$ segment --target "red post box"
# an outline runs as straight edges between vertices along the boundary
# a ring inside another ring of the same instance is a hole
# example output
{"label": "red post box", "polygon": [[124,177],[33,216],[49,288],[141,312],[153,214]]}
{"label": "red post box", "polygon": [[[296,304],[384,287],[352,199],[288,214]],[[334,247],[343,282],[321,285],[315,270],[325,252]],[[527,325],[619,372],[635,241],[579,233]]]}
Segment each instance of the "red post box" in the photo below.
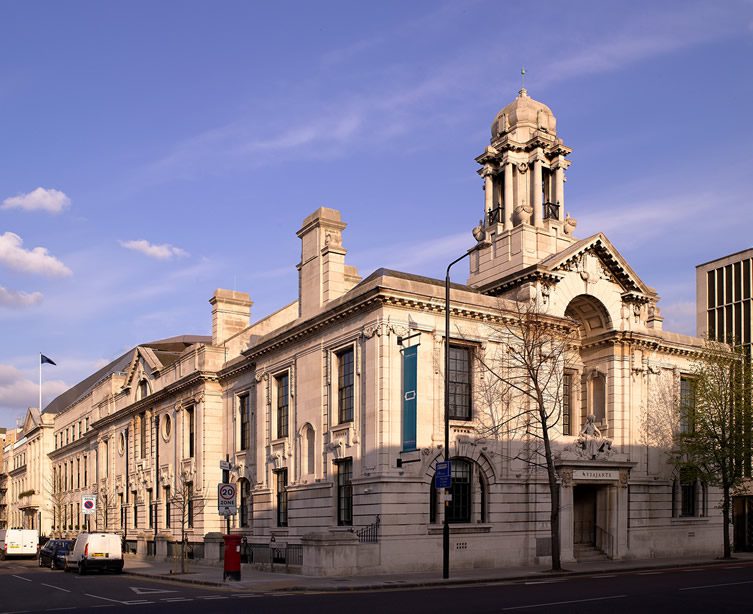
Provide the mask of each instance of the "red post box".
{"label": "red post box", "polygon": [[228,534],[223,536],[225,548],[224,553],[224,568],[223,581],[228,580],[241,581],[241,564],[240,549],[242,536],[238,534]]}

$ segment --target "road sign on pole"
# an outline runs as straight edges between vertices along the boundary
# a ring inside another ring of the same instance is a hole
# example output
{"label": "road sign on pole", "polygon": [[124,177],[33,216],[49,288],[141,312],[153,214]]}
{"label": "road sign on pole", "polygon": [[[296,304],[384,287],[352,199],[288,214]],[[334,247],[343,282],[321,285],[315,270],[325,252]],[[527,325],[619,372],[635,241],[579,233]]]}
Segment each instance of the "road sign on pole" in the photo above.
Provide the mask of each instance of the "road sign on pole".
{"label": "road sign on pole", "polygon": [[82,498],[81,509],[83,514],[96,514],[96,501],[97,497],[94,495],[83,495]]}
{"label": "road sign on pole", "polygon": [[218,514],[226,516],[237,514],[236,497],[236,485],[232,483],[220,483],[218,486]]}
{"label": "road sign on pole", "polygon": [[435,488],[439,489],[442,488],[451,488],[451,461],[436,462],[435,479]]}

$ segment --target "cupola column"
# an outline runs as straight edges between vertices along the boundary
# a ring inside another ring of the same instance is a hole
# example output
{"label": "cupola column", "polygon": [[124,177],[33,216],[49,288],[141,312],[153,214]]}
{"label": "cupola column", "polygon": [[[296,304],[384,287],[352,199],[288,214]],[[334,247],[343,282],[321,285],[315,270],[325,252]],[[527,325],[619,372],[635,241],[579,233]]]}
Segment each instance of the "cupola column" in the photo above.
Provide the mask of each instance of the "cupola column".
{"label": "cupola column", "polygon": [[532,188],[533,192],[531,200],[533,211],[533,225],[536,227],[542,227],[542,212],[543,208],[542,197],[542,169],[541,160],[537,157],[533,163],[533,184]]}
{"label": "cupola column", "polygon": [[560,221],[563,221],[565,216],[564,211],[565,202],[564,195],[564,168],[561,166],[557,166],[555,170],[555,192],[554,199],[555,203],[559,205],[558,212],[558,217]]}
{"label": "cupola column", "polygon": [[486,220],[490,219],[488,213],[494,208],[494,188],[491,168],[484,168],[484,183]]}
{"label": "cupola column", "polygon": [[512,229],[513,199],[513,166],[511,162],[507,161],[504,166],[504,230],[507,231]]}

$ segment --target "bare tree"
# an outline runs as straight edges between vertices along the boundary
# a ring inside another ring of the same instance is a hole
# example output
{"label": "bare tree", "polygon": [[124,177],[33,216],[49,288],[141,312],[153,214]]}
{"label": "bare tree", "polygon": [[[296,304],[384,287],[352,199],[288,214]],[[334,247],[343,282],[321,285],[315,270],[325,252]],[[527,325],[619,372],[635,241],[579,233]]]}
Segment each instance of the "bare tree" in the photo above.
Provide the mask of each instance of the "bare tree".
{"label": "bare tree", "polygon": [[731,517],[731,499],[733,491],[740,486],[746,474],[750,475],[750,456],[749,441],[751,425],[750,388],[750,371],[747,367],[747,359],[743,353],[721,343],[709,341],[693,366],[692,399],[680,399],[681,427],[680,440],[681,459],[685,469],[691,471],[708,484],[720,487],[722,491],[723,539],[723,555],[725,559],[732,556],[728,529]]}
{"label": "bare tree", "polygon": [[198,514],[202,512],[204,504],[203,499],[197,498],[195,495],[193,479],[189,474],[182,472],[178,476],[176,482],[176,486],[171,498],[174,508],[171,512],[178,517],[180,532],[180,573],[186,573],[186,565],[189,530],[193,527]]}
{"label": "bare tree", "polygon": [[511,311],[500,306],[498,324],[491,324],[491,338],[501,340],[501,347],[478,357],[483,378],[482,385],[478,387],[477,400],[484,410],[479,418],[480,434],[485,437],[516,440],[520,444],[511,459],[525,462],[534,470],[545,471],[550,495],[550,526],[552,570],[561,570],[561,547],[559,525],[560,508],[558,479],[553,448],[553,440],[559,432],[557,428],[562,418],[564,367],[568,354],[575,346],[577,339],[577,324],[569,320],[556,319],[545,315],[537,299],[514,301]]}
{"label": "bare tree", "polygon": [[46,498],[49,503],[52,514],[52,521],[53,529],[57,530],[58,534],[61,535],[65,508],[67,501],[68,494],[63,487],[61,476],[53,471],[53,475],[47,478],[45,482]]}
{"label": "bare tree", "polygon": [[109,528],[109,512],[113,505],[113,502],[109,491],[105,483],[104,487],[101,483],[97,483],[96,494],[97,497],[95,521],[97,530],[105,530]]}

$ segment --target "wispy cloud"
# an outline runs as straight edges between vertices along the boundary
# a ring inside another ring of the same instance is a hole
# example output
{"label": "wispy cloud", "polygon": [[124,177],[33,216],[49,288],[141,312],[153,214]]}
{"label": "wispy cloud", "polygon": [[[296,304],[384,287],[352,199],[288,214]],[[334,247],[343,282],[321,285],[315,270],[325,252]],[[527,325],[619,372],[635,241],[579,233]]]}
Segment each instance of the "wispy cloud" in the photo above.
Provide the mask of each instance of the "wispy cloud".
{"label": "wispy cloud", "polygon": [[71,270],[59,260],[49,254],[47,249],[43,247],[36,247],[30,250],[24,249],[21,237],[11,231],[0,235],[0,264],[12,270],[24,273],[29,273],[55,277],[68,276],[72,274]]}
{"label": "wispy cloud", "polygon": [[189,257],[189,253],[184,249],[168,244],[153,244],[145,240],[130,240],[128,241],[119,241],[120,245],[124,248],[139,252],[151,258],[162,260],[169,260],[175,258]]}
{"label": "wispy cloud", "polygon": [[28,292],[10,290],[0,286],[0,307],[15,308],[23,308],[35,305],[41,302],[43,298],[42,293],[38,292],[26,293]]}
{"label": "wispy cloud", "polygon": [[[15,410],[21,414],[25,408],[38,405],[39,384],[12,365],[0,364],[0,408],[8,410]],[[54,398],[69,388],[62,380],[50,380],[43,383],[43,404]]]}
{"label": "wispy cloud", "polygon": [[56,214],[61,212],[71,205],[71,199],[63,192],[55,189],[47,189],[39,187],[28,193],[6,198],[0,207],[0,209],[20,209],[26,211],[44,211]]}

